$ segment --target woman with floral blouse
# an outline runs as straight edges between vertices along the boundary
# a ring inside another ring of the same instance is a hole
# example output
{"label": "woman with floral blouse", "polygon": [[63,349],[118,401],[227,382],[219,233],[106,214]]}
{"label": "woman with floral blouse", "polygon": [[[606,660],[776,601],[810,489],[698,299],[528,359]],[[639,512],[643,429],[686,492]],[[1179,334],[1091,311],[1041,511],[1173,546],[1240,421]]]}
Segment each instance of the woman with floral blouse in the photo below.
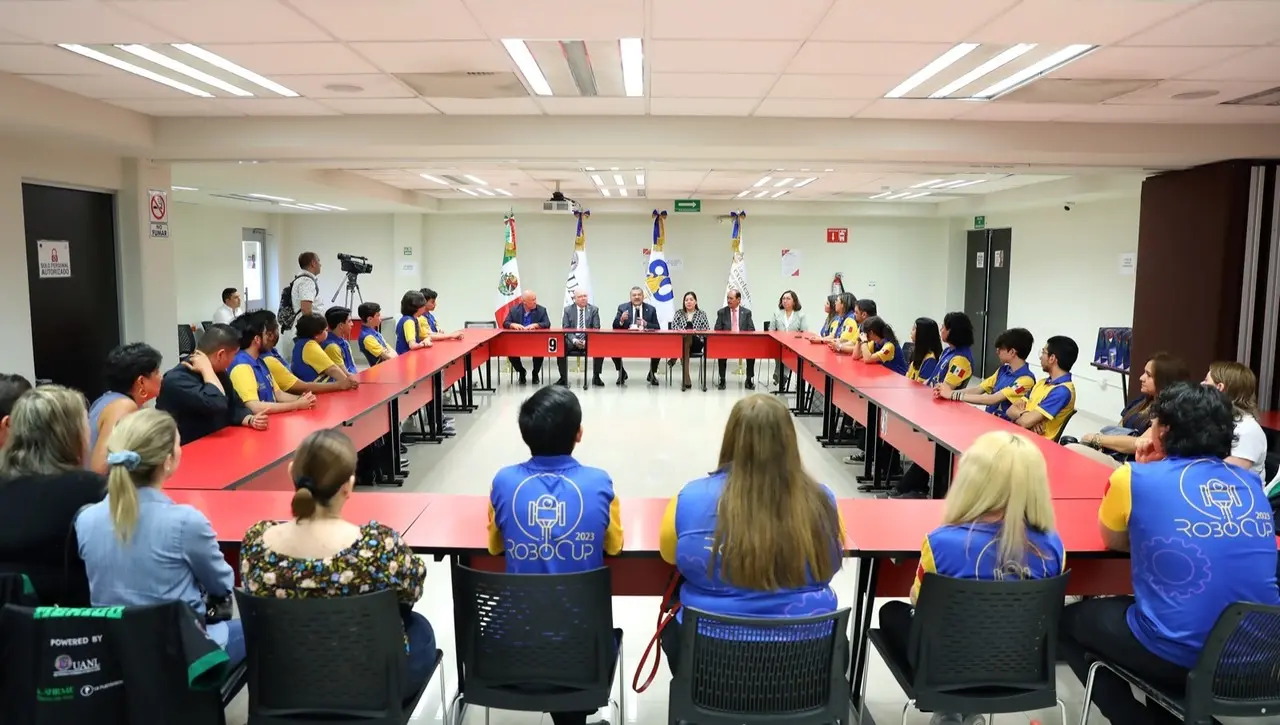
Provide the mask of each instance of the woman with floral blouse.
{"label": "woman with floral blouse", "polygon": [[[701,331],[710,331],[710,324],[706,314],[698,305],[697,295],[690,290],[683,297],[682,308],[672,319],[671,330],[684,331],[694,330]],[[685,335],[681,360],[682,366],[682,391],[686,391],[692,387],[689,365],[690,356],[704,354],[706,336],[698,335]],[[667,364],[672,367],[675,363],[675,359],[670,359]]]}

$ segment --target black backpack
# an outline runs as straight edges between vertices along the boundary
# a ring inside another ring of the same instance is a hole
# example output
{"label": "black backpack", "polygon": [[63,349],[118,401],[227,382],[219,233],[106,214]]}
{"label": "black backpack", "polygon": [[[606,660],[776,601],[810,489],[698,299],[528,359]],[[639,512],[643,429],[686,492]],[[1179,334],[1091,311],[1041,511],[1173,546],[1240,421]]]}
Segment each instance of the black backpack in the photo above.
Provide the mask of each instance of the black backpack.
{"label": "black backpack", "polygon": [[297,315],[292,296],[292,289],[297,280],[306,275],[298,274],[281,290],[279,309],[277,315],[278,320],[281,330],[293,329]]}

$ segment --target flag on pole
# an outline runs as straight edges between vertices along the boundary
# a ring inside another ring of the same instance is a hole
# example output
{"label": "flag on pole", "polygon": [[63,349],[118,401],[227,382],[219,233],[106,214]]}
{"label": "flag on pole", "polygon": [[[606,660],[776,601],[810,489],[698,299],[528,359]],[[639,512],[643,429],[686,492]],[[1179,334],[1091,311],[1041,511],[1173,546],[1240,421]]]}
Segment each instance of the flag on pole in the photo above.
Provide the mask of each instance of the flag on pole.
{"label": "flag on pole", "polygon": [[750,309],[752,308],[751,297],[749,289],[744,247],[742,237],[742,225],[746,217],[746,211],[731,212],[732,224],[732,257],[725,294],[726,300],[730,289],[735,289],[740,292],[742,305]]}
{"label": "flag on pole", "polygon": [[656,309],[661,330],[665,329],[674,318],[673,296],[674,289],[670,277],[670,271],[665,258],[665,222],[668,212],[655,210],[652,214],[653,218],[653,244],[646,268],[645,283],[645,297]]}
{"label": "flag on pole", "polygon": [[516,228],[514,214],[509,214],[504,219],[504,232],[505,240],[501,267],[496,287],[497,295],[495,307],[495,319],[500,327],[511,309],[521,301],[522,292],[517,261]]}
{"label": "flag on pole", "polygon": [[573,212],[577,219],[575,242],[565,286],[565,307],[574,304],[574,289],[581,288],[586,292],[590,301],[592,294],[589,266],[585,248],[586,239],[585,235],[584,222],[590,215],[590,210]]}

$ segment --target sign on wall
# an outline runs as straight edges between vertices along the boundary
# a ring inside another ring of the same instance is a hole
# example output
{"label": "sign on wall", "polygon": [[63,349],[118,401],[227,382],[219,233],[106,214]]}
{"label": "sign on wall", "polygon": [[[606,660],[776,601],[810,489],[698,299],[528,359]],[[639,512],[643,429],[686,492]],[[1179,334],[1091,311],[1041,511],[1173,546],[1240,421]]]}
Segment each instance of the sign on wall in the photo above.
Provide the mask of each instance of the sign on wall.
{"label": "sign on wall", "polygon": [[678,199],[673,201],[673,210],[676,212],[686,212],[699,213],[701,210],[701,201],[693,199]]}
{"label": "sign on wall", "polygon": [[830,244],[835,243],[843,244],[848,242],[848,228],[827,228],[826,233],[826,242]]}
{"label": "sign on wall", "polygon": [[974,230],[980,230],[985,228],[985,216],[974,216]]}
{"label": "sign on wall", "polygon": [[70,278],[71,274],[69,247],[69,241],[37,240],[38,254],[38,278]]}
{"label": "sign on wall", "polygon": [[150,238],[168,238],[168,219],[167,192],[162,190],[148,189],[148,212],[150,232]]}

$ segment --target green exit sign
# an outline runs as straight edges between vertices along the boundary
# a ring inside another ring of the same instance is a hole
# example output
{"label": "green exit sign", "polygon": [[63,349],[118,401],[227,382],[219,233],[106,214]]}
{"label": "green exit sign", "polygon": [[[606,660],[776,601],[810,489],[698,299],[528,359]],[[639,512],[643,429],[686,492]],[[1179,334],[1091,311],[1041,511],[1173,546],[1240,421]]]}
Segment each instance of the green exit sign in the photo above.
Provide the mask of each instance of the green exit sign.
{"label": "green exit sign", "polygon": [[974,229],[985,229],[985,216],[974,216]]}
{"label": "green exit sign", "polygon": [[673,207],[675,212],[688,212],[699,213],[701,210],[701,201],[690,199],[674,200]]}

